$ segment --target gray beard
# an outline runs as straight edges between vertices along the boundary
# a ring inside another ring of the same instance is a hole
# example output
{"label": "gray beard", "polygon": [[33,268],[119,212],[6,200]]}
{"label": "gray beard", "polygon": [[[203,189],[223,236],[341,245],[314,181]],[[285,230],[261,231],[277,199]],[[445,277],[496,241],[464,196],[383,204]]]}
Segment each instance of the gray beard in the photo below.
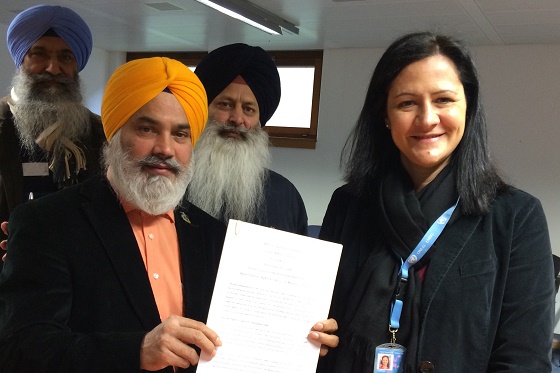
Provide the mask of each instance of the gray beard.
{"label": "gray beard", "polygon": [[[48,127],[58,121],[63,126],[61,135],[74,142],[87,136],[90,131],[90,113],[83,105],[79,76],[73,79],[62,76],[54,76],[48,73],[38,74],[29,74],[20,67],[14,77],[12,86],[17,99],[11,103],[11,109],[14,119],[14,123],[24,147],[31,151],[35,145],[35,139]],[[54,80],[59,83],[47,86],[45,82]],[[54,143],[54,151],[60,149],[62,145]]]}
{"label": "gray beard", "polygon": [[193,173],[192,162],[190,166],[182,166],[173,158],[164,161],[177,170],[173,179],[162,175],[151,175],[142,171],[142,163],[161,162],[156,156],[149,156],[142,159],[134,159],[122,145],[120,139],[120,131],[116,131],[110,142],[106,144],[103,150],[103,163],[110,173],[110,183],[120,199],[151,215],[160,215],[172,210],[180,204]]}
{"label": "gray beard", "polygon": [[267,174],[267,168],[270,162],[269,142],[267,133],[259,127],[249,130],[242,129],[241,138],[224,138],[219,133],[226,128],[234,131],[235,127],[227,127],[211,119],[199,139],[193,151],[194,168],[193,177],[187,192],[187,199],[195,205],[214,217],[227,223],[231,219],[257,223],[265,215],[264,190]]}

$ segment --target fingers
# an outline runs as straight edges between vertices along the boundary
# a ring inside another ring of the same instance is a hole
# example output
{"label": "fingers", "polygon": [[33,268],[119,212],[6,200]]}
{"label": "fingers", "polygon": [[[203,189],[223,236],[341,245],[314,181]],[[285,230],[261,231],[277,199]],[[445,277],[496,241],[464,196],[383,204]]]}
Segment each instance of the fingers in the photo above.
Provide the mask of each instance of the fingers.
{"label": "fingers", "polygon": [[208,355],[212,357],[216,354],[216,347],[221,346],[221,341],[215,332],[203,323],[194,320],[181,317],[178,321],[181,328],[179,330],[178,338],[185,343],[195,345]]}
{"label": "fingers", "polygon": [[193,348],[170,336],[157,327],[147,334],[144,339],[142,345],[140,355],[141,368],[144,370],[153,371],[160,370],[168,366],[175,366],[185,368],[198,363],[198,356],[196,352]]}
{"label": "fingers", "polygon": [[221,345],[221,341],[215,332],[202,323],[182,317],[176,316],[171,316],[161,324],[148,333],[144,338],[141,349],[141,368],[147,370],[158,370],[171,365],[186,368],[192,365],[198,364],[199,357],[192,345],[197,346],[211,358],[216,354],[216,347]]}
{"label": "fingers", "polygon": [[313,326],[313,330],[325,333],[332,333],[338,330],[338,325],[335,319],[331,318],[330,319],[318,322]]}
{"label": "fingers", "polygon": [[[5,221],[0,224],[0,228],[6,236],[8,233],[8,222]],[[0,242],[0,249],[7,251],[7,240],[3,240],[1,241]],[[6,254],[3,254],[2,257],[2,261],[5,261],[6,257]]]}
{"label": "fingers", "polygon": [[337,336],[333,334],[322,333],[322,332],[311,331],[308,336],[309,337],[307,338],[316,343],[320,343],[320,344],[325,346],[326,347],[334,348],[338,346],[339,340],[338,336]]}
{"label": "fingers", "polygon": [[320,345],[320,356],[325,356],[328,352],[329,348],[334,348],[338,346],[339,342],[338,336],[331,334],[338,330],[338,325],[335,319],[327,319],[329,320],[320,321],[314,325],[312,331],[308,334],[308,339],[313,342]]}

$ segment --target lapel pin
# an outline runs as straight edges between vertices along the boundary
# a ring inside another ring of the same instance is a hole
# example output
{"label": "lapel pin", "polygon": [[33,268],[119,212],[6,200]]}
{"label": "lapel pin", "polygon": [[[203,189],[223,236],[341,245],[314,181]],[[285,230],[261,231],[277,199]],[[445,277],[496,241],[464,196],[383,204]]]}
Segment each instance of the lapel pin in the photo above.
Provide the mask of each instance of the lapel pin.
{"label": "lapel pin", "polygon": [[188,217],[185,212],[181,211],[180,213],[181,217],[186,223],[191,224],[191,222],[189,218]]}

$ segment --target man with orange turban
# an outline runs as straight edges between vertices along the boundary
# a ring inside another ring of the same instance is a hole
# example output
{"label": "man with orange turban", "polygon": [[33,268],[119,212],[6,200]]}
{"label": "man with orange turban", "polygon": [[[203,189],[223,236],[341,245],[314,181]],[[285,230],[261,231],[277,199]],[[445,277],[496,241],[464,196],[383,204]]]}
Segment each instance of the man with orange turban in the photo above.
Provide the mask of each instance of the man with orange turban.
{"label": "man with orange turban", "polygon": [[207,120],[207,97],[203,86],[195,74],[178,61],[157,57],[128,62],[116,70],[108,82],[102,101],[101,117],[108,142],[104,150],[106,174],[93,177],[80,184],[18,206],[11,216],[9,226],[10,251],[0,277],[0,372],[138,372],[142,371],[195,372],[200,350],[212,356],[221,343],[216,333],[205,325],[225,233],[225,226],[194,206],[180,201],[191,176],[190,160],[192,149]]}
{"label": "man with orange turban", "polygon": [[69,8],[53,5],[36,5],[21,12],[12,20],[7,31],[7,46],[17,68],[9,95],[0,100],[0,221],[2,225],[0,232],[0,247],[5,248],[6,222],[15,207],[31,198],[38,198],[70,185],[74,185],[101,171],[100,156],[105,139],[99,116],[89,111],[83,103],[79,73],[86,65],[92,50],[92,35],[87,25],[79,15]]}

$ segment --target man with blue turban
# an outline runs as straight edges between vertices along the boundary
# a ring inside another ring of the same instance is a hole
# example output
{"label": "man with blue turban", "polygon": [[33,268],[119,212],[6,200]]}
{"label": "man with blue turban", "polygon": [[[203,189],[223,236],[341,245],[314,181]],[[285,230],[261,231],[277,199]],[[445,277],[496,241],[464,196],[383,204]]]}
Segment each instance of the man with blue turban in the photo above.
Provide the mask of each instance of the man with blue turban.
{"label": "man with blue turban", "polygon": [[270,156],[268,135],[262,128],[273,115],[280,102],[281,90],[279,73],[273,60],[262,48],[241,43],[236,43],[221,47],[212,51],[200,61],[195,71],[206,88],[209,105],[209,121],[194,152],[194,176],[187,192],[187,199],[213,216],[227,223],[229,219],[241,220],[303,235],[307,234],[307,214],[302,198],[293,184],[283,176],[269,169]]}
{"label": "man with blue turban", "polygon": [[[78,72],[84,68],[92,51],[92,35],[84,20],[75,12],[65,7],[50,5],[37,5],[24,10],[13,19],[7,31],[7,46],[17,68],[9,96],[0,99],[0,222],[6,222],[14,208],[29,199],[36,198],[80,182],[100,171],[100,149],[105,141],[100,118],[84,107]],[[6,239],[5,230],[6,223],[2,223],[4,233],[0,230],[0,240]]]}

